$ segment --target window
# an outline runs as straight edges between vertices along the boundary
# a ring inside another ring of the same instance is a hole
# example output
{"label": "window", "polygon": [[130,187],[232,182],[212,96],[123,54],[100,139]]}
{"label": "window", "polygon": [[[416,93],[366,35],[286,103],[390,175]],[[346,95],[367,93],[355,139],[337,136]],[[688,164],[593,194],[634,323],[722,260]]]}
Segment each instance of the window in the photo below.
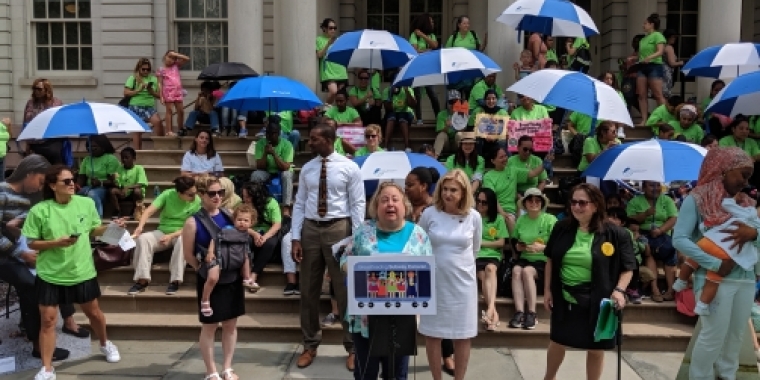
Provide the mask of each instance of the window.
{"label": "window", "polygon": [[37,70],[72,71],[87,71],[92,70],[92,43],[91,6],[90,0],[33,0],[32,30],[35,52]]}
{"label": "window", "polygon": [[[679,60],[686,60],[694,56],[698,51],[697,39],[698,29],[698,1],[690,0],[668,0],[667,9],[666,28],[675,32],[680,36],[673,46],[676,55]],[[684,81],[693,82],[695,77],[684,77]]]}
{"label": "window", "polygon": [[[434,22],[434,33],[440,42],[445,43],[445,39],[449,37],[442,36],[443,18],[443,5],[441,0],[410,0],[410,17],[409,24],[411,24],[417,16],[426,13],[430,15]],[[409,34],[411,35],[414,31],[410,29]],[[408,38],[410,36],[403,36]]]}
{"label": "window", "polygon": [[228,0],[175,0],[174,21],[177,51],[190,57],[190,62],[182,68],[186,70],[199,71],[211,64],[224,62],[228,61]]}
{"label": "window", "polygon": [[401,11],[400,0],[367,0],[367,29],[385,30],[398,35],[401,32],[400,27],[400,9]]}

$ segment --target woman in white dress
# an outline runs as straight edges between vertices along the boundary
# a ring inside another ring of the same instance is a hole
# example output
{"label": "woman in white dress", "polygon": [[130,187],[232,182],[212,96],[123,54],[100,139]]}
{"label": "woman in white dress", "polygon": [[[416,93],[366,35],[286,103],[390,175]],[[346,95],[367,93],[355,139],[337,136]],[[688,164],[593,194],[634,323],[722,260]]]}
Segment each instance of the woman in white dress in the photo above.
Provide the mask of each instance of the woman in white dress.
{"label": "woman in white dress", "polygon": [[454,340],[455,360],[454,380],[464,380],[470,354],[470,339],[476,336],[478,331],[477,306],[478,299],[475,257],[476,253],[475,247],[480,247],[482,234],[481,216],[473,207],[474,200],[468,176],[459,168],[449,172],[438,181],[433,198],[433,207],[428,207],[423,213],[418,223],[428,234],[436,261],[436,280],[437,315],[420,316],[419,332],[426,337],[426,348],[429,365],[434,380],[441,380],[441,339],[450,339]]}

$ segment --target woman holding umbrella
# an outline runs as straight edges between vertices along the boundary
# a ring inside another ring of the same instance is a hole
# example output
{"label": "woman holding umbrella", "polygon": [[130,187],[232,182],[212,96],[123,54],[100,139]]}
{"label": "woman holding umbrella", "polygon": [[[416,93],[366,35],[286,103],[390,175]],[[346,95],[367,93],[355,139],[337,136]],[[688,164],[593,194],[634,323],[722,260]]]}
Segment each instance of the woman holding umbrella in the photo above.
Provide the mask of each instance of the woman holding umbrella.
{"label": "woman holding umbrella", "polygon": [[328,95],[326,103],[330,105],[334,102],[337,92],[348,84],[348,78],[345,66],[332,62],[326,61],[325,57],[328,50],[335,41],[337,37],[337,24],[332,18],[325,18],[320,26],[323,34],[316,38],[316,54],[319,61],[320,69],[320,79],[322,86],[322,91],[327,91]]}

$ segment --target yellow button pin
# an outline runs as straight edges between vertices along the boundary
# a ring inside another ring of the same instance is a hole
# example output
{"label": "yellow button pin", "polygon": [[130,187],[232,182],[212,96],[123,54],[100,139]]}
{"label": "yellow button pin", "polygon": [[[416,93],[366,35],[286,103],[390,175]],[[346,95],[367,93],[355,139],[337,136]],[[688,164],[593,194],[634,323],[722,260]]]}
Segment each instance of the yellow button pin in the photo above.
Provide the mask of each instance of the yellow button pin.
{"label": "yellow button pin", "polygon": [[608,256],[608,257],[613,255],[615,251],[614,247],[611,243],[607,242],[606,242],[602,244],[601,249],[602,253],[606,256]]}

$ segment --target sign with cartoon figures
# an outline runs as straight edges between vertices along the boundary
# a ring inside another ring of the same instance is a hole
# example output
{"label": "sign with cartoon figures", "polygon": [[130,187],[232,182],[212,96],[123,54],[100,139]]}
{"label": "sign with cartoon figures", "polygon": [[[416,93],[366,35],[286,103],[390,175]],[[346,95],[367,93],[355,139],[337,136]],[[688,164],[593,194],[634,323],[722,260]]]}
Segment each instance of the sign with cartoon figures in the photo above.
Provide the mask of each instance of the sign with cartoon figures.
{"label": "sign with cartoon figures", "polygon": [[520,121],[512,120],[508,122],[508,148],[509,152],[517,152],[519,138],[525,135],[532,136],[534,146],[533,150],[537,152],[548,152],[553,148],[552,119],[541,119],[539,120],[526,120]]}
{"label": "sign with cartoon figures", "polygon": [[503,115],[503,116],[481,113],[476,115],[475,120],[475,129],[476,137],[483,138],[488,138],[486,137],[494,138],[498,140],[507,140],[508,130],[509,116]]}
{"label": "sign with cartoon figures", "polygon": [[412,256],[400,254],[398,255],[368,256],[348,256],[347,263],[348,312],[351,315],[436,315],[435,286],[435,262],[433,256]]}

